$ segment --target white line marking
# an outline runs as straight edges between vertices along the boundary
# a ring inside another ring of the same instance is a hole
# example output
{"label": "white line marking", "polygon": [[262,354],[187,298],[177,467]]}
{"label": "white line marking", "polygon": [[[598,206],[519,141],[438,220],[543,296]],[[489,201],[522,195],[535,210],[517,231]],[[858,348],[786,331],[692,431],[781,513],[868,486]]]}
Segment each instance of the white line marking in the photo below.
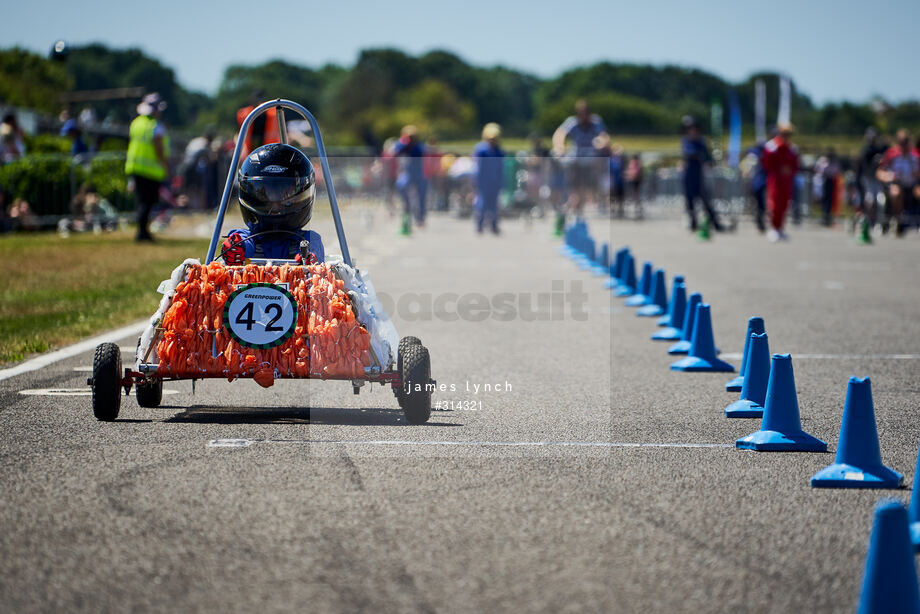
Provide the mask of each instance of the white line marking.
{"label": "white line marking", "polygon": [[592,442],[570,441],[457,441],[371,440],[296,440],[274,439],[215,439],[208,442],[208,447],[248,447],[254,444],[287,444],[298,445],[331,444],[385,446],[453,446],[476,447],[589,447],[612,448],[733,448],[735,444],[723,443],[649,443],[627,442]]}
{"label": "white line marking", "polygon": [[[133,335],[139,335],[145,328],[150,321],[146,319],[115,330],[93,337],[89,338],[67,347],[37,357],[10,368],[0,370],[0,381],[43,368],[61,360],[67,359],[92,350],[100,343],[109,342],[114,342]],[[129,355],[129,362],[133,363],[133,357]],[[135,350],[131,347],[130,352]]]}
{"label": "white line marking", "polygon": [[[861,359],[865,360],[876,359],[907,360],[913,360],[920,359],[920,354],[801,354],[791,353],[793,359]],[[741,353],[722,353],[719,358],[730,360],[733,359],[742,359]]]}
{"label": "white line marking", "polygon": [[[30,389],[20,390],[19,394],[27,396],[91,396],[92,392],[88,386],[85,388],[60,388]],[[180,391],[173,389],[163,389],[163,395],[169,395],[180,394]],[[133,386],[128,396],[133,396],[136,389]]]}

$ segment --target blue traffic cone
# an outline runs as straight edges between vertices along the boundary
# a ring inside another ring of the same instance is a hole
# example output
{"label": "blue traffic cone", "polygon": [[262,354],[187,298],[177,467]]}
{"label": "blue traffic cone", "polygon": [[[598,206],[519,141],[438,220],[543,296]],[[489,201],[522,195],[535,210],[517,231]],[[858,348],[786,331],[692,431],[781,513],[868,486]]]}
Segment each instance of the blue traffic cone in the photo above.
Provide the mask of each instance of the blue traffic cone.
{"label": "blue traffic cone", "polygon": [[660,268],[655,271],[652,286],[652,291],[650,295],[650,303],[638,309],[636,315],[640,317],[656,317],[660,316],[664,313],[667,306],[667,300],[665,280],[665,271]]}
{"label": "blue traffic cone", "polygon": [[903,484],[903,475],[887,467],[882,464],[871,390],[871,383],[869,378],[850,377],[848,384],[839,440],[834,464],[824,468],[811,478],[811,486],[816,487],[845,488],[900,488]]}
{"label": "blue traffic cone", "polygon": [[576,259],[582,257],[585,250],[585,240],[587,236],[587,230],[585,224],[578,222],[572,227],[572,247],[571,258]]}
{"label": "blue traffic cone", "polygon": [[628,252],[628,247],[624,247],[615,252],[614,258],[609,270],[610,279],[605,282],[604,287],[610,289],[617,287],[621,283],[624,272],[623,265],[625,261],[625,257]]}
{"label": "blue traffic cone", "polygon": [[626,263],[626,257],[631,254],[629,246],[625,246],[616,252],[621,260],[614,263],[618,266],[615,272],[615,278],[620,281],[624,280],[626,273],[625,267]]}
{"label": "blue traffic cone", "polygon": [[594,263],[593,271],[597,276],[608,275],[610,266],[609,259],[609,245],[605,241],[601,246],[597,253],[597,257]]}
{"label": "blue traffic cone", "polygon": [[744,379],[746,373],[748,348],[752,333],[762,334],[765,333],[763,318],[756,316],[749,318],[743,352],[741,365],[739,369],[739,375],[726,383],[726,391],[733,392],[737,392],[741,391]]}
{"label": "blue traffic cone", "polygon": [[644,261],[638,287],[635,293],[624,302],[624,305],[630,307],[640,307],[649,304],[651,300],[650,298],[653,273],[652,274],[653,264],[649,261]]}
{"label": "blue traffic cone", "polygon": [[582,228],[577,223],[569,226],[565,231],[565,244],[559,251],[564,255],[570,257],[575,257],[578,252],[578,248],[580,240],[580,235]]}
{"label": "blue traffic cone", "polygon": [[734,372],[734,367],[730,364],[717,358],[712,329],[710,309],[710,304],[701,303],[697,306],[690,351],[688,356],[671,364],[671,370],[690,372]]}
{"label": "blue traffic cone", "polygon": [[586,234],[584,241],[584,247],[580,256],[575,260],[580,269],[587,270],[591,270],[595,265],[596,244],[594,239]]}
{"label": "blue traffic cone", "polygon": [[857,614],[920,614],[920,589],[918,585],[916,563],[910,546],[908,526],[908,515],[903,505],[895,500],[880,500],[875,509],[874,522],[870,539]]}
{"label": "blue traffic cone", "polygon": [[683,301],[678,308],[674,304],[677,286],[684,283],[684,279],[683,275],[675,275],[672,281],[671,299],[669,301],[665,314],[658,319],[657,324],[660,327],[670,327],[681,328],[673,324],[675,317],[675,313],[679,311],[678,317],[682,318],[686,300],[685,295]]}
{"label": "blue traffic cone", "polygon": [[686,285],[682,283],[678,283],[673,286],[671,299],[669,305],[669,310],[671,313],[671,325],[658,331],[651,335],[651,339],[656,340],[673,341],[680,340],[683,333],[684,314],[686,309]]}
{"label": "blue traffic cone", "polygon": [[828,444],[802,431],[791,356],[787,354],[773,354],[761,426],[760,430],[736,441],[736,447],[758,451],[786,451],[825,452]]}
{"label": "blue traffic cone", "polygon": [[918,454],[913,481],[910,504],[908,513],[911,541],[916,552],[920,552],[920,452]]}
{"label": "blue traffic cone", "polygon": [[762,418],[770,371],[770,355],[767,333],[752,333],[749,340],[746,344],[746,356],[748,371],[742,386],[741,398],[737,401],[728,405],[724,410],[725,416],[731,418]]}
{"label": "blue traffic cone", "polygon": [[684,313],[683,320],[683,326],[680,340],[668,349],[668,354],[676,355],[679,354],[688,354],[691,346],[693,327],[695,319],[697,305],[701,303],[702,297],[701,293],[695,292],[689,296]]}
{"label": "blue traffic cone", "polygon": [[631,253],[628,252],[624,254],[620,280],[620,284],[613,290],[613,294],[618,297],[626,297],[634,295],[639,287],[636,277],[635,260]]}

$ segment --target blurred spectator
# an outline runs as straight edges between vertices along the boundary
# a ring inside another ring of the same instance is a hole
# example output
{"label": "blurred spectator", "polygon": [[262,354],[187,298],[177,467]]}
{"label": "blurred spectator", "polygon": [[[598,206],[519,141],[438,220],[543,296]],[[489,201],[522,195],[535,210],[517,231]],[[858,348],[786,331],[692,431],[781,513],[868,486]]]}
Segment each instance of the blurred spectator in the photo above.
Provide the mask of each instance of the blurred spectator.
{"label": "blurred spectator", "polygon": [[395,209],[393,202],[394,195],[396,188],[396,182],[399,175],[399,164],[395,152],[395,148],[398,141],[395,137],[391,137],[384,142],[380,160],[382,168],[381,173],[384,189],[384,204],[391,217],[394,215]]}
{"label": "blurred spectator", "polygon": [[905,229],[904,213],[910,204],[910,198],[920,199],[920,192],[917,188],[920,175],[920,163],[917,151],[911,148],[910,134],[906,130],[902,129],[897,132],[894,145],[887,150],[880,161],[876,175],[880,182],[886,186],[889,198],[890,207],[888,219],[884,222],[883,230],[887,231],[891,218],[895,221],[896,234],[901,237]]}
{"label": "blurred spectator", "polygon": [[458,157],[451,153],[443,153],[440,158],[440,168],[441,190],[438,196],[437,206],[439,211],[448,211],[450,207],[450,202],[452,186],[452,181],[449,173]]}
{"label": "blurred spectator", "polygon": [[683,137],[681,143],[683,162],[683,182],[689,229],[694,232],[697,228],[696,207],[695,203],[697,199],[701,200],[703,207],[714,230],[719,231],[723,230],[716,214],[711,205],[705,183],[704,170],[713,160],[708,146],[705,140],[701,135],[697,121],[692,116],[685,116],[682,120]]}
{"label": "blurred spectator", "polygon": [[308,121],[304,120],[292,120],[285,123],[289,144],[304,149],[313,147],[314,143],[312,136],[312,128]]}
{"label": "blurred spectator", "polygon": [[788,238],[784,230],[785,214],[794,196],[795,182],[799,167],[798,150],[790,143],[794,130],[793,124],[785,123],[777,127],[778,134],[766,143],[762,159],[767,178],[767,203],[770,214],[771,229],[768,233],[769,240],[774,242]]}
{"label": "blurred spectator", "polygon": [[[412,218],[420,228],[425,225],[427,182],[424,175],[423,160],[425,149],[419,140],[416,127],[412,125],[407,125],[402,129],[400,138],[394,147],[393,153],[400,161],[400,172],[396,182],[396,186],[404,200],[404,216],[402,230],[403,234],[411,234],[411,222]],[[410,191],[415,191],[416,197],[416,206],[412,206]]]}
{"label": "blurred spectator", "polygon": [[743,177],[747,180],[750,193],[754,200],[754,218],[756,226],[760,233],[766,232],[764,216],[766,211],[766,173],[763,166],[762,159],[765,143],[759,141],[747,150],[739,165],[742,170]]}
{"label": "blurred spectator", "polygon": [[63,218],[58,225],[58,229],[63,235],[67,231],[80,232],[90,230],[97,232],[101,230],[114,230],[118,224],[118,219],[116,210],[107,200],[99,195],[94,185],[89,183],[83,183],[71,202],[71,219]]}
{"label": "blurred spectator", "polygon": [[475,197],[474,177],[476,172],[476,163],[471,156],[458,156],[453,162],[448,172],[448,179],[450,186],[449,209],[459,217],[466,217],[472,214]]}
{"label": "blurred spectator", "polygon": [[643,209],[641,197],[641,191],[644,172],[641,157],[637,154],[633,154],[626,166],[624,177],[625,182],[628,189],[627,196],[633,202],[635,210],[634,215],[635,219],[643,219]]}
{"label": "blurred spectator", "polygon": [[431,136],[428,140],[423,159],[423,173],[425,178],[428,182],[434,195],[434,200],[433,209],[437,211],[443,211],[447,209],[447,198],[445,177],[442,168],[442,159],[444,155],[439,149],[439,144],[438,140],[435,136]]}
{"label": "blurred spectator", "polygon": [[838,195],[838,181],[841,169],[835,150],[831,148],[817,162],[814,169],[815,180],[820,186],[820,200],[822,211],[822,223],[830,228],[833,222],[833,209]]}
{"label": "blurred spectator", "polygon": [[624,209],[625,187],[625,168],[626,164],[623,147],[619,145],[611,145],[609,149],[610,197],[611,207],[616,217],[623,218],[625,214]]}
{"label": "blurred spectator", "polygon": [[361,129],[361,137],[364,144],[370,150],[372,157],[379,157],[382,153],[383,147],[373,130],[372,126],[368,124],[364,124]]}
{"label": "blurred spectator", "polygon": [[218,203],[218,154],[215,141],[215,133],[213,129],[207,129],[204,135],[193,138],[186,147],[181,167],[181,173],[192,209],[210,209],[216,207]]}
{"label": "blurred spectator", "polygon": [[549,157],[551,153],[550,149],[545,146],[539,133],[533,133],[529,136],[530,144],[530,156],[537,158],[545,158]]}
{"label": "blurred spectator", "polygon": [[523,159],[526,175],[525,186],[526,196],[536,208],[542,218],[545,201],[550,199],[550,188],[548,184],[549,156],[550,152],[543,143],[539,134],[534,133],[529,136],[530,144],[529,152],[520,152],[519,156]]}
{"label": "blurred spectator", "polygon": [[[587,100],[578,100],[575,105],[575,115],[569,117],[558,127],[553,136],[553,150],[557,156],[566,156],[568,167],[567,181],[569,193],[564,210],[572,212],[579,217],[587,200],[595,199],[600,183],[600,166],[604,161],[599,157],[598,146],[604,147],[609,138],[605,124],[597,114],[591,113]],[[571,141],[571,146],[566,150],[566,141]]]}
{"label": "blurred spectator", "polygon": [[15,114],[11,113],[7,113],[0,124],[0,164],[11,162],[20,158],[26,153],[25,140],[25,135],[16,118]]}
{"label": "blurred spectator", "polygon": [[856,179],[859,196],[859,208],[873,216],[875,206],[881,187],[876,176],[879,163],[886,150],[885,144],[879,138],[876,130],[871,127],[865,131],[864,144],[859,155],[856,166]]}
{"label": "blurred spectator", "polygon": [[482,233],[487,220],[491,230],[495,234],[499,234],[499,196],[503,183],[503,166],[505,153],[501,148],[499,142],[501,131],[500,126],[492,121],[484,126],[482,132],[482,141],[473,148],[473,157],[476,162],[476,170],[474,179],[476,191],[476,199],[474,205],[476,232]]}
{"label": "blurred spectator", "polygon": [[20,197],[13,200],[8,211],[8,223],[11,230],[18,230],[33,231],[39,229],[39,223],[38,218],[34,215],[28,202]]}
{"label": "blurred spectator", "polygon": [[167,105],[156,92],[145,96],[137,108],[138,115],[132,122],[129,129],[129,143],[126,159],[125,171],[133,185],[137,207],[137,230],[136,241],[152,241],[153,237],[150,233],[149,227],[151,211],[159,200],[159,191],[168,174],[167,162],[169,149],[169,139],[164,126],[160,118]]}
{"label": "blurred spectator", "polygon": [[92,128],[96,124],[98,120],[95,111],[90,107],[84,107],[80,112],[78,118],[79,125],[82,126]]}
{"label": "blurred spectator", "polygon": [[82,137],[82,132],[78,120],[71,118],[65,121],[60,131],[60,135],[71,139],[70,155],[75,156],[88,153],[89,149]]}
{"label": "blurred spectator", "polygon": [[[277,110],[273,106],[254,119],[247,132],[243,137],[245,142],[240,155],[241,161],[254,149],[264,144],[280,142],[280,136],[277,117]],[[236,117],[240,129],[245,119],[263,100],[265,93],[261,90],[255,90],[250,97],[250,104],[238,109]]]}

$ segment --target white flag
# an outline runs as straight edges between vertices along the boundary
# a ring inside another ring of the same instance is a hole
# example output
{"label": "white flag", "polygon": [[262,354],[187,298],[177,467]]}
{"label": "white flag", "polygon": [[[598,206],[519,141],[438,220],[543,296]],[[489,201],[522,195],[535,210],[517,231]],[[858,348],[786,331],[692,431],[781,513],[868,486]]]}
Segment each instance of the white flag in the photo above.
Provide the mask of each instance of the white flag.
{"label": "white flag", "polygon": [[779,104],[777,118],[777,124],[790,123],[791,88],[789,79],[781,76],[779,84]]}
{"label": "white flag", "polygon": [[762,79],[755,80],[755,131],[757,143],[766,141],[766,92],[765,83]]}

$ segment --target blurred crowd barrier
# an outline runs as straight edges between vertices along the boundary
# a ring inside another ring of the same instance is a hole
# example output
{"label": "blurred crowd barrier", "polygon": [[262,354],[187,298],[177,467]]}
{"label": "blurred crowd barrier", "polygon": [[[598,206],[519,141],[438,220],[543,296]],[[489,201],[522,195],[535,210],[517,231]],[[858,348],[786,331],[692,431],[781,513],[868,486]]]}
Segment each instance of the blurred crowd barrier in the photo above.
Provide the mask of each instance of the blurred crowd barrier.
{"label": "blurred crowd barrier", "polygon": [[[6,230],[61,227],[62,220],[75,220],[92,215],[94,207],[101,207],[109,218],[131,219],[135,202],[124,170],[125,152],[100,152],[71,156],[67,154],[31,154],[0,167],[0,184],[5,194]],[[504,183],[500,198],[501,214],[506,217],[520,216],[541,217],[559,208],[568,196],[566,161],[552,156],[537,156],[522,152],[504,158]],[[328,152],[336,189],[345,207],[354,200],[398,211],[402,206],[395,186],[403,160],[372,155],[364,148],[340,148]],[[179,155],[172,164],[173,174],[160,193],[163,206],[174,211],[207,211],[217,206],[229,171],[230,152],[222,152],[205,165],[185,163]],[[471,217],[475,198],[475,162],[469,154],[439,152],[435,164],[426,164],[427,210],[463,217]],[[641,179],[621,196],[626,203],[641,203],[643,217],[672,217],[682,215],[685,201],[681,167],[674,161],[657,161],[645,169]],[[718,211],[732,223],[754,210],[749,181],[738,169],[717,165],[706,172],[708,193]],[[614,210],[615,199],[605,158],[598,158],[596,201],[601,211]],[[813,199],[811,170],[801,172],[792,216],[808,216]],[[11,224],[8,216],[14,197],[27,203],[31,219]],[[324,191],[325,181],[315,151],[305,150],[315,163],[318,190]]]}

